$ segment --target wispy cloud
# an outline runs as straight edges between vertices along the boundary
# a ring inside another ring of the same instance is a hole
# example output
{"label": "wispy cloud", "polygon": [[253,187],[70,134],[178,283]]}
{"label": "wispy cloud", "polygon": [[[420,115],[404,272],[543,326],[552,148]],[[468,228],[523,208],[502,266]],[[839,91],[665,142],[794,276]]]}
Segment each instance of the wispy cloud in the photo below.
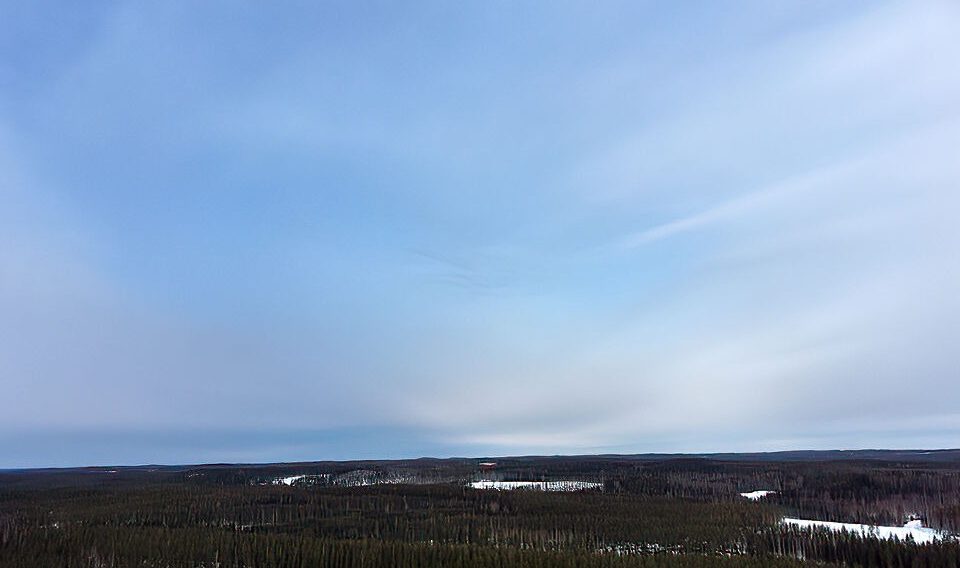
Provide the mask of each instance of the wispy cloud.
{"label": "wispy cloud", "polygon": [[[389,431],[408,454],[528,451],[776,449],[786,444],[935,444],[957,431],[954,345],[959,341],[960,217],[960,74],[960,9],[954,1],[759,5],[742,10],[703,4],[508,7],[419,5],[370,11],[322,6],[233,7],[227,19],[217,5],[106,6],[53,22],[38,12],[0,19],[0,38],[13,38],[0,55],[0,295],[0,428],[39,441],[35,456],[51,456],[56,431],[116,432],[117,452],[83,437],[100,460],[149,461],[152,448],[171,459],[203,462],[218,442],[246,460],[282,452],[337,451]],[[0,454],[30,462],[31,446],[0,437]],[[175,431],[207,431],[208,445],[184,444]],[[318,432],[340,432],[344,443],[310,445]],[[884,425],[893,414],[907,434],[894,436]],[[253,431],[282,433],[244,445]],[[128,440],[145,431],[142,448]],[[283,444],[284,432],[304,443]]]}

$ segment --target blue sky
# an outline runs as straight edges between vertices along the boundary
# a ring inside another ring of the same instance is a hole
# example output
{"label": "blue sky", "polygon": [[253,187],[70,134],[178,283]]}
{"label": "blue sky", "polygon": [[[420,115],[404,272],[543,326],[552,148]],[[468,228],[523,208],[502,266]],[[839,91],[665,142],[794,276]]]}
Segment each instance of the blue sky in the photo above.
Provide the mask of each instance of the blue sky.
{"label": "blue sky", "polygon": [[954,2],[750,2],[204,3],[0,3],[0,467],[502,454],[955,446],[960,432],[960,297],[960,74],[960,7]]}

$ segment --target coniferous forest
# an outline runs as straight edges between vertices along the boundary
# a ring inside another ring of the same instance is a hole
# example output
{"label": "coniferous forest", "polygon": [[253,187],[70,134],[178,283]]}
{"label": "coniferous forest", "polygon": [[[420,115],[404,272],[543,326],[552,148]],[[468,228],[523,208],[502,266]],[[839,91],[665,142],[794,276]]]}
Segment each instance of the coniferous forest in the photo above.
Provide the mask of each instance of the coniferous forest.
{"label": "coniferous forest", "polygon": [[[569,567],[882,566],[922,567],[960,566],[960,508],[960,452],[941,452],[906,456],[881,453],[690,457],[674,456],[614,456],[499,459],[481,472],[477,460],[460,459],[363,462],[326,462],[253,466],[216,465],[0,471],[0,567],[126,567],[491,566]],[[783,517],[902,527],[906,520],[921,520],[925,526],[943,531],[944,538],[926,543],[783,525]],[[468,484],[481,479],[497,481],[588,481],[585,490],[565,491],[474,489]],[[757,490],[775,491],[760,500],[749,500],[739,494]]]}

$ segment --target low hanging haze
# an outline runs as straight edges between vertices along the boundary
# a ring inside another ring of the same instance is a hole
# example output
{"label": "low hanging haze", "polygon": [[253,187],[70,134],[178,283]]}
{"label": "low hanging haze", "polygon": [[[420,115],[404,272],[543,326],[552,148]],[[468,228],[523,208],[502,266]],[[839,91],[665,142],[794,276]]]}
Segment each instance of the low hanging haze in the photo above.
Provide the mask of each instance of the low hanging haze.
{"label": "low hanging haze", "polygon": [[954,447],[960,438],[960,4],[955,1],[814,2],[0,2],[0,467],[491,455]]}

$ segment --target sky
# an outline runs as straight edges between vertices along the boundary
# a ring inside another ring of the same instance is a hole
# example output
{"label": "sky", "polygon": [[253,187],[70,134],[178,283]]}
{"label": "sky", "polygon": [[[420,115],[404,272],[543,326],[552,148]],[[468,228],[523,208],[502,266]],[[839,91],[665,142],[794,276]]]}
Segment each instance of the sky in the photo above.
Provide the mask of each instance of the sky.
{"label": "sky", "polygon": [[511,2],[0,2],[0,467],[272,461],[440,456],[958,447],[960,443],[960,6],[955,1]]}

